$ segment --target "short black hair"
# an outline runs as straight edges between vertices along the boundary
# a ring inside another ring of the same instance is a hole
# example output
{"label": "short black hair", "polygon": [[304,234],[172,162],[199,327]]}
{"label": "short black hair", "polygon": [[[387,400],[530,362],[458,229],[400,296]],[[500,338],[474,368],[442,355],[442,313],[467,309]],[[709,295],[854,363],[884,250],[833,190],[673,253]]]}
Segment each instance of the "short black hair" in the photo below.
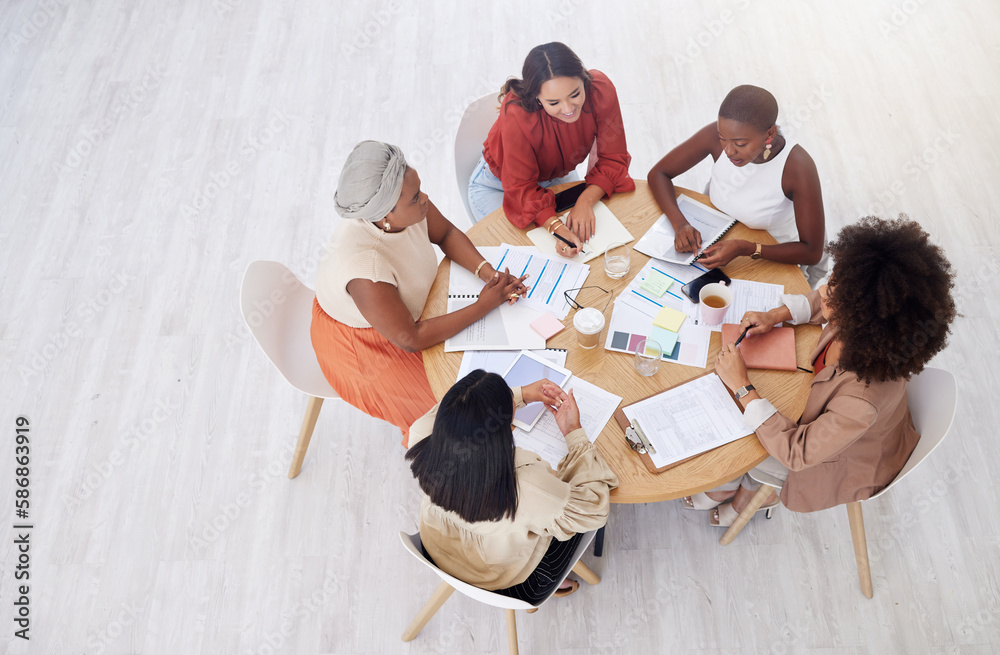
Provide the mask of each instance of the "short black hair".
{"label": "short black hair", "polygon": [[408,450],[405,458],[411,461],[411,470],[423,491],[435,505],[455,513],[468,522],[498,521],[506,517],[513,518],[517,510],[518,498],[511,423],[513,416],[513,394],[501,376],[476,369],[460,380],[446,393],[439,406],[431,434]]}
{"label": "short black hair", "polygon": [[777,122],[778,110],[778,105],[773,95],[765,89],[751,85],[740,85],[731,90],[721,104],[718,117],[733,120],[749,125],[762,132],[766,131]]}
{"label": "short black hair", "polygon": [[909,378],[922,370],[928,361],[946,346],[951,324],[957,314],[952,293],[954,273],[942,249],[929,241],[929,236],[920,225],[901,214],[897,220],[885,220],[870,216],[844,228],[828,247],[836,262],[828,286],[827,303],[833,313],[832,322],[838,329],[842,347],[840,365],[867,383]]}

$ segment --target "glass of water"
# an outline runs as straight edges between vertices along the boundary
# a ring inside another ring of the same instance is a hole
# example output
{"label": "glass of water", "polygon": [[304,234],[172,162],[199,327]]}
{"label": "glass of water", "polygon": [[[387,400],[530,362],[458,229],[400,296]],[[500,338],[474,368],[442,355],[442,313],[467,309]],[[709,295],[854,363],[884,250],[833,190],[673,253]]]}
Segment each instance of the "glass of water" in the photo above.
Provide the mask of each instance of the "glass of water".
{"label": "glass of water", "polygon": [[635,350],[634,366],[637,372],[643,376],[651,376],[657,373],[660,367],[662,359],[662,349],[659,343],[651,339],[645,339],[640,341]]}
{"label": "glass of water", "polygon": [[604,264],[605,274],[612,279],[620,279],[629,273],[630,267],[631,247],[626,243],[611,243],[605,253]]}

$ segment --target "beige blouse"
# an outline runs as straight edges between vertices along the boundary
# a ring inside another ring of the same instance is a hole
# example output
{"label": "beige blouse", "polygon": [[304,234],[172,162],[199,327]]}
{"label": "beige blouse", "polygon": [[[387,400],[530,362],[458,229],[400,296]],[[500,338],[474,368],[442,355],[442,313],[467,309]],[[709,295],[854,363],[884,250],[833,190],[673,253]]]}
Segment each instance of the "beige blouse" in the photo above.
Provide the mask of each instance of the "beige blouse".
{"label": "beige blouse", "polygon": [[[456,514],[433,504],[425,494],[421,508],[421,539],[425,549],[440,569],[464,581],[487,590],[503,589],[524,581],[537,566],[554,538],[563,542],[577,533],[598,529],[605,524],[608,516],[610,490],[618,486],[617,477],[606,464],[581,427],[565,436],[569,450],[555,471],[535,453],[519,448],[515,448],[515,463],[518,486],[518,509],[513,519],[507,518],[494,522],[467,522]],[[410,445],[429,435],[439,407],[435,407],[412,425],[410,432]],[[524,406],[520,386],[513,389],[518,408]]]}
{"label": "beige blouse", "polygon": [[363,279],[391,284],[398,288],[400,297],[415,321],[420,318],[437,272],[437,258],[429,238],[426,219],[397,233],[386,233],[371,222],[358,219],[341,219],[327,245],[325,256],[320,264],[317,276],[316,291],[318,303],[325,313],[335,320],[351,327],[371,328],[347,291],[347,284],[354,279]]}

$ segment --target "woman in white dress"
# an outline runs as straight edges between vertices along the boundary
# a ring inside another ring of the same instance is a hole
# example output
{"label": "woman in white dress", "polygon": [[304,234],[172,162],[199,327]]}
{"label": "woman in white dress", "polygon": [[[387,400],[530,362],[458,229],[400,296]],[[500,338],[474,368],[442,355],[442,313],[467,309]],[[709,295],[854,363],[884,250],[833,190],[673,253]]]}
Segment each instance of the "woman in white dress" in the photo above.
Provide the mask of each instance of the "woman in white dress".
{"label": "woman in white dress", "polygon": [[704,127],[661,159],[650,171],[648,178],[650,190],[675,230],[675,248],[680,252],[696,252],[702,248],[702,235],[688,223],[678,207],[672,179],[691,168],[708,156],[714,160],[708,194],[715,206],[749,227],[766,230],[778,241],[778,245],[763,245],[743,240],[726,240],[706,248],[700,262],[710,268],[723,266],[740,255],[800,265],[813,287],[826,276],[829,268],[825,252],[825,220],[820,183],[815,164],[804,148],[782,134],[776,122],[778,115],[777,102],[767,90],[744,84],[731,90],[720,107],[718,120]]}

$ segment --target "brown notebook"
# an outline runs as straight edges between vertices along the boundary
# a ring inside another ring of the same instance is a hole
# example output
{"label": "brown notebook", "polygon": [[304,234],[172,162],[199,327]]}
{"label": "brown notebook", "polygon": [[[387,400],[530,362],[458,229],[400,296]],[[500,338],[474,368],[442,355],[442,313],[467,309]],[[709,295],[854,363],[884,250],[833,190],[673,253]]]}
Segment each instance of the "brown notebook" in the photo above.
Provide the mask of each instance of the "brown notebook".
{"label": "brown notebook", "polygon": [[[790,327],[776,327],[766,334],[744,338],[739,347],[748,368],[755,369],[766,369],[796,371],[797,367],[794,329]],[[742,332],[741,327],[737,324],[723,324],[721,328],[722,345],[734,343]]]}

